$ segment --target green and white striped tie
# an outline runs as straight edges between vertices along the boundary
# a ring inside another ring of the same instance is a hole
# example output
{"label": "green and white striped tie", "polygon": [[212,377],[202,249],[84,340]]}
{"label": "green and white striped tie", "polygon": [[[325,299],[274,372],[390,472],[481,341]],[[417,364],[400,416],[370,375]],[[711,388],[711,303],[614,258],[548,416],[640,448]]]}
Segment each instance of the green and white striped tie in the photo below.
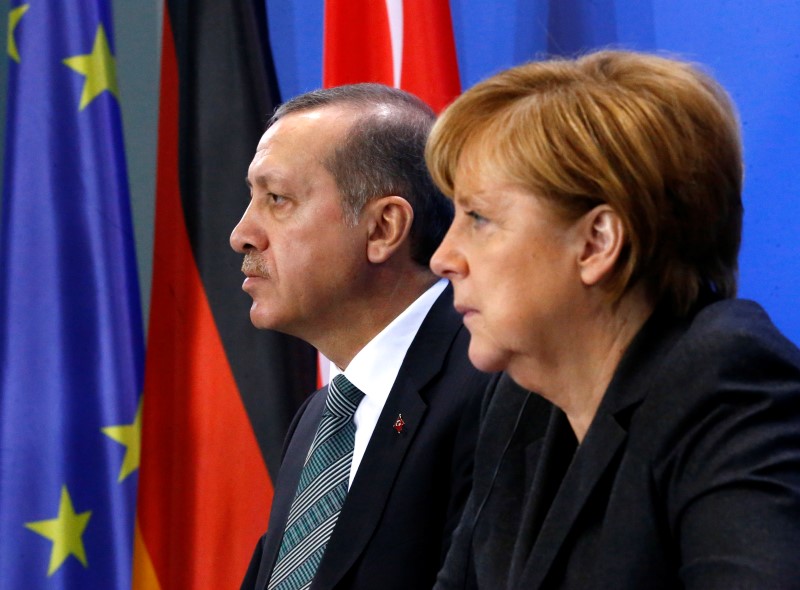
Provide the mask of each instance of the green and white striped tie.
{"label": "green and white striped tie", "polygon": [[296,494],[292,503],[277,560],[268,585],[268,590],[301,590],[310,586],[332,533],[348,490],[348,482],[353,453],[355,429],[353,415],[364,395],[341,374],[336,376],[329,385],[325,409],[302,471]]}

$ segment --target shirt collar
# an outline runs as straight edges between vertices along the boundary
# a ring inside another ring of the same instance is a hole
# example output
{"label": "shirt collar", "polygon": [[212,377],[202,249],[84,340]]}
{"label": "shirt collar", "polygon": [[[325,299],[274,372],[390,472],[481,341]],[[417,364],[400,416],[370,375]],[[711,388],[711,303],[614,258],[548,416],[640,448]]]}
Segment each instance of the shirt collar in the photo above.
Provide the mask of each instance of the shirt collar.
{"label": "shirt collar", "polygon": [[[420,296],[357,353],[344,372],[348,380],[372,400],[380,403],[387,398],[397,376],[406,354],[422,323],[433,305],[448,284],[447,280],[440,279]],[[343,372],[331,362],[329,379]]]}

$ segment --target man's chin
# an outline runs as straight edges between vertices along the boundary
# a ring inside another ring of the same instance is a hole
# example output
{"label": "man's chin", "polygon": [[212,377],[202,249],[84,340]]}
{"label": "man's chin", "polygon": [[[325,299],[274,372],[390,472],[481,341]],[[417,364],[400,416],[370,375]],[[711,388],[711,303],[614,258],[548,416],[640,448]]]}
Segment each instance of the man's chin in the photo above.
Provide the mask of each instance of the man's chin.
{"label": "man's chin", "polygon": [[263,312],[265,311],[260,307],[254,302],[250,310],[250,319],[253,326],[259,329],[270,330],[276,330],[280,331],[279,324],[274,316]]}
{"label": "man's chin", "polygon": [[297,333],[297,322],[289,321],[292,319],[285,316],[280,316],[276,314],[274,309],[270,310],[266,310],[264,306],[261,306],[254,303],[250,310],[250,321],[255,328],[262,330],[270,330],[293,336],[300,337]]}

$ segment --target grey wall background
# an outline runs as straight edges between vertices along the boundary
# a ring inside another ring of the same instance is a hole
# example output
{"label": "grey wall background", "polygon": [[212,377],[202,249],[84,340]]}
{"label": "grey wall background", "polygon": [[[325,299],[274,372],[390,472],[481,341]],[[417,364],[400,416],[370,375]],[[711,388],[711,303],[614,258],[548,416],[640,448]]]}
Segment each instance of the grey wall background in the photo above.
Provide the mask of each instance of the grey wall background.
{"label": "grey wall background", "polygon": [[145,328],[148,319],[152,268],[156,170],[160,57],[163,0],[117,0],[113,2],[118,82],[120,93],[131,199]]}

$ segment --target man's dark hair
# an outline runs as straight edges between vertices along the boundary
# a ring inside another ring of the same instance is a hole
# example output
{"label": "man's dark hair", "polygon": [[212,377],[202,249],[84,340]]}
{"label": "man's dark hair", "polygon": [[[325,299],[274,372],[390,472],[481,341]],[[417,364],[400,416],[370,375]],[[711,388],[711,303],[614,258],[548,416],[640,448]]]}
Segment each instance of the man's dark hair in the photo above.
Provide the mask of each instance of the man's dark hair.
{"label": "man's dark hair", "polygon": [[435,120],[435,114],[422,100],[404,91],[379,84],[364,83],[317,90],[296,97],[277,108],[269,123],[270,126],[286,115],[331,106],[347,107],[360,114],[348,130],[342,143],[333,147],[323,163],[334,178],[342,195],[346,218],[355,225],[364,206],[370,199],[393,195],[406,199],[414,210],[414,219],[410,234],[411,256],[414,261],[427,267],[433,253],[441,242],[453,218],[453,205],[434,184],[425,165],[424,152],[428,135]]}

